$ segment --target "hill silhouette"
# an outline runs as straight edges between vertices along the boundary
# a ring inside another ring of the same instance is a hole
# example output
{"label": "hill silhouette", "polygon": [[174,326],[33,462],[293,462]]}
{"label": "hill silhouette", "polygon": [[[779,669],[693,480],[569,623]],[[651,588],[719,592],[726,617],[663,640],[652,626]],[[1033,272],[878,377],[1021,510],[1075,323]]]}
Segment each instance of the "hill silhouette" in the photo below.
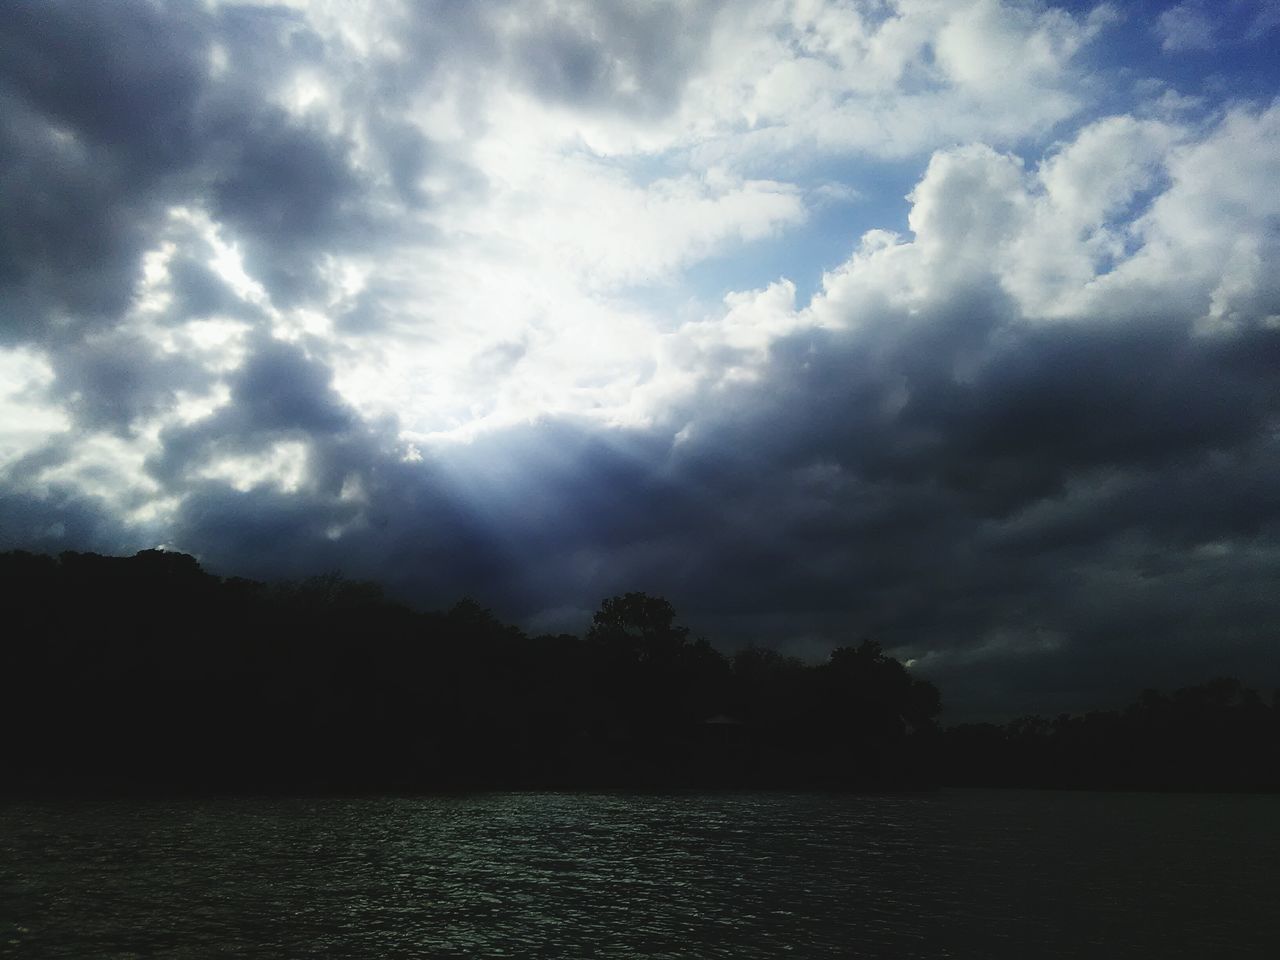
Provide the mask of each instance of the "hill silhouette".
{"label": "hill silhouette", "polygon": [[1280,785],[1280,705],[1227,678],[1165,696],[1150,690],[1126,710],[940,729],[941,694],[869,640],[838,648],[822,664],[808,664],[761,647],[727,656],[683,627],[668,601],[636,592],[605,599],[585,635],[527,635],[468,598],[441,612],[418,612],[388,600],[378,586],[334,574],[275,584],[209,575],[189,555],[151,550],[126,558],[67,552],[56,558],[21,552],[0,553],[6,629],[0,644],[0,717],[6,786],[12,790],[374,791],[490,788],[709,787],[888,789],[939,784],[1184,789],[1273,789]]}
{"label": "hill silhouette", "polygon": [[766,650],[748,650],[730,659],[680,625],[667,601],[637,593],[606,599],[586,635],[527,636],[467,598],[445,612],[419,613],[387,600],[377,586],[332,575],[273,585],[209,575],[189,555],[145,550],[130,559],[66,552],[57,559],[18,552],[0,555],[8,631],[0,650],[7,765],[13,783],[31,788],[88,785],[162,786],[195,789],[406,789],[603,786],[896,786],[926,781],[924,740],[936,733],[939,694],[870,642],[837,651],[826,665],[809,666]]}

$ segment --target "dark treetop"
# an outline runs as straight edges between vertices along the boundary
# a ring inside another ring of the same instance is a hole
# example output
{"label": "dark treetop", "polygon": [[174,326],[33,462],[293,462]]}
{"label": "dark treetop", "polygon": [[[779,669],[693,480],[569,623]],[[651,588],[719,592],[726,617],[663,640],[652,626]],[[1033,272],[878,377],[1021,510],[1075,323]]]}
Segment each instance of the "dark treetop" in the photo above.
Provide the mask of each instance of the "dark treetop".
{"label": "dark treetop", "polygon": [[6,627],[0,646],[4,777],[12,789],[355,790],[613,786],[773,786],[872,789],[950,783],[1001,785],[1264,788],[1277,786],[1277,705],[1227,680],[1164,697],[1151,691],[1125,712],[939,730],[940,693],[869,641],[837,649],[818,666],[755,647],[727,657],[680,625],[668,601],[636,592],[604,600],[586,635],[527,636],[466,599],[444,613],[421,613],[387,601],[377,587],[332,575],[276,585],[209,575],[188,555],[146,550],[129,559],[66,552],[57,559],[18,552],[0,555]]}

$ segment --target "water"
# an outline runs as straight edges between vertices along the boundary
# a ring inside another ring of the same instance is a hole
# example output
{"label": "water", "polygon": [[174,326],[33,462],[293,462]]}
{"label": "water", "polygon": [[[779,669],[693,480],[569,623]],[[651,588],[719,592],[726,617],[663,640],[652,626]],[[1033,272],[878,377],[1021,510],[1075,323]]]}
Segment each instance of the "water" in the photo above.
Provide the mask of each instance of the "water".
{"label": "water", "polygon": [[955,791],[925,796],[738,794],[512,794],[419,798],[12,802],[0,806],[0,954],[32,958],[396,957],[989,958],[1280,957],[1280,797]]}

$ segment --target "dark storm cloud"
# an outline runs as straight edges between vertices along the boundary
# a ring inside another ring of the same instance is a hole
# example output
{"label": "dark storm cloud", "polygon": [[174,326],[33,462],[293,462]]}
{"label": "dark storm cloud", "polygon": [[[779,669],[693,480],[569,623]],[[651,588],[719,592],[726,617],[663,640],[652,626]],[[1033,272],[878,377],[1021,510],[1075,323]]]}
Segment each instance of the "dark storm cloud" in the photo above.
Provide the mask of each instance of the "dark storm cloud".
{"label": "dark storm cloud", "polygon": [[[430,465],[404,463],[392,424],[362,421],[332,388],[330,367],[300,347],[266,339],[252,345],[249,355],[230,379],[230,402],[204,419],[162,432],[162,452],[148,461],[149,474],[167,489],[184,494],[183,504],[167,529],[171,545],[195,552],[214,570],[271,579],[339,569],[398,587],[407,598],[445,603],[482,583],[493,583],[500,568],[485,523],[440,478]],[[204,468],[247,456],[268,454],[281,443],[301,445],[306,457],[296,486],[286,489],[268,479],[255,481],[244,490],[203,476]]]}
{"label": "dark storm cloud", "polygon": [[187,425],[169,427],[161,433],[163,452],[148,463],[151,473],[163,482],[172,483],[191,467],[205,464],[212,458],[262,452],[267,446],[283,440],[319,441],[357,429],[358,419],[332,388],[330,368],[306,355],[300,348],[266,338],[255,344],[241,367],[229,378],[230,401],[208,417]]}
{"label": "dark storm cloud", "polygon": [[[204,261],[188,254],[179,254],[170,259],[167,265],[172,302],[165,311],[167,317],[176,322],[204,319],[216,315],[226,315],[253,319],[261,316],[260,310],[242,299]],[[207,259],[212,251],[208,251],[202,243],[195,246]]]}
{"label": "dark storm cloud", "polygon": [[478,594],[513,616],[536,616],[542,604],[591,610],[601,597],[635,587],[666,594],[697,624],[726,643],[779,642],[809,654],[865,634],[876,635],[954,688],[953,706],[963,711],[997,688],[1022,705],[1129,693],[1136,683],[1189,681],[1207,669],[1258,667],[1257,652],[1280,625],[1272,600],[1280,502],[1274,480],[1280,461],[1272,427],[1280,407],[1273,357],[1279,333],[1261,328],[1209,339],[1174,321],[1130,325],[1076,324],[1037,328],[1010,324],[999,299],[907,323],[864,323],[852,332],[805,332],[777,343],[762,382],[691,404],[688,438],[673,443],[669,429],[609,430],[560,417],[492,433],[425,464],[400,464],[388,451],[347,461],[334,475],[359,471],[367,498],[340,551],[316,541],[322,556],[356,558],[357,572],[393,583],[404,595],[448,602],[442,584]]}
{"label": "dark storm cloud", "polygon": [[[356,168],[350,138],[288,114],[271,100],[280,82],[298,65],[312,66],[343,92],[342,60],[294,13],[264,8],[206,9],[202,3],[88,2],[21,3],[8,13],[0,48],[0,342],[31,343],[47,354],[54,379],[43,392],[72,416],[77,431],[99,429],[128,435],[141,420],[170,410],[180,395],[206,392],[218,379],[203,365],[212,355],[182,335],[173,354],[120,327],[140,290],[144,252],[169,244],[167,300],[156,320],[176,328],[190,320],[227,315],[261,329],[266,317],[262,307],[244,300],[209,268],[214,252],[196,225],[169,217],[173,207],[207,212],[277,307],[328,297],[325,257],[355,248],[369,253],[397,236],[369,211],[388,210],[367,170]],[[179,431],[156,461],[159,476],[173,479],[186,459],[239,448],[262,449],[286,431],[296,436],[346,425],[349,411],[306,406],[308,369],[263,350],[232,384],[235,411],[196,431]],[[430,160],[430,145],[392,134],[373,138],[373,163],[384,140],[394,189],[406,196],[410,178]],[[48,444],[12,468],[8,480],[29,477],[37,460],[50,471],[75,460],[81,449],[76,442]],[[73,508],[86,517],[96,508],[66,496],[48,500],[53,516]]]}
{"label": "dark storm cloud", "polygon": [[551,101],[644,116],[660,116],[674,107],[686,81],[696,68],[704,50],[703,40],[720,4],[703,2],[650,4],[618,3],[580,4],[516,34],[514,56],[518,72],[537,95]]}
{"label": "dark storm cloud", "polygon": [[0,294],[3,298],[3,327],[8,337],[44,332],[47,310],[59,310],[94,319],[119,314],[131,297],[137,262],[166,201],[178,191],[169,176],[198,160],[193,133],[196,107],[204,85],[205,40],[198,15],[170,16],[149,3],[21,3],[8,10],[0,50],[0,203]]}
{"label": "dark storm cloud", "polygon": [[[860,325],[853,333],[805,332],[776,345],[766,383],[740,389],[692,412],[696,442],[683,454],[690,475],[714,486],[716,501],[747,504],[740,527],[761,530],[766,549],[744,553],[691,536],[693,554],[707,548],[706,576],[693,595],[717,595],[716,573],[763,588],[762,607],[797,596],[824,633],[838,620],[918,655],[934,650],[933,668],[942,672],[1002,670],[1005,687],[1015,688],[1020,670],[1043,668],[1036,636],[1053,634],[1065,657],[1108,638],[1124,650],[1160,657],[1192,674],[1215,644],[1250,645],[1280,629],[1280,611],[1259,599],[1259,584],[1272,581],[1280,519],[1275,424],[1280,411],[1280,368],[1268,362],[1280,345],[1280,330],[1257,328],[1218,338],[1200,337],[1183,323],[1071,324],[1037,328],[995,322],[1003,311],[998,299],[981,311]],[[1080,690],[1138,682],[1137,676],[1116,677],[1100,669]],[[790,510],[809,521],[769,524]],[[750,496],[735,490],[742,477],[752,477]],[[1161,634],[1152,650],[1142,632]],[[1211,596],[1195,617],[1186,609]],[[1019,642],[1038,655],[1018,655]]]}
{"label": "dark storm cloud", "polygon": [[[667,595],[694,625],[728,646],[756,640],[810,655],[864,635],[876,636],[944,686],[955,717],[981,710],[1062,709],[1126,698],[1136,685],[1191,682],[1207,672],[1238,672],[1267,683],[1265,648],[1280,627],[1273,597],[1280,531],[1280,454],[1272,428],[1277,416],[1276,331],[1259,329],[1207,340],[1175,321],[1131,329],[1096,325],[1027,328],[994,321],[1005,309],[997,302],[907,323],[865,323],[851,332],[805,332],[778,342],[759,382],[689,406],[692,429],[676,442],[669,427],[603,430],[587,421],[553,418],[490,433],[420,462],[404,462],[393,424],[364,423],[336,396],[325,364],[298,346],[259,342],[232,379],[233,402],[204,420],[169,432],[152,476],[185,495],[170,544],[197,553],[215,570],[259,576],[302,575],[331,568],[382,581],[407,600],[438,606],[471,592],[509,617],[545,617],[548,607],[592,610],[602,597],[634,588]],[[191,472],[218,457],[261,451],[284,438],[307,444],[306,479],[296,491],[261,483],[241,492]],[[44,528],[92,525],[93,511],[63,498],[39,513]]]}
{"label": "dark storm cloud", "polygon": [[[114,328],[134,300],[144,252],[166,238],[178,245],[167,265],[169,300],[161,319],[172,324],[227,313],[260,325],[263,311],[239,298],[208,266],[212,251],[196,231],[166,222],[168,208],[183,205],[210,213],[277,306],[286,307],[328,292],[321,268],[327,254],[358,248],[366,254],[399,236],[394,224],[376,221],[370,211],[387,207],[368,170],[356,166],[351,138],[284,111],[270,98],[294,68],[306,65],[324,76],[340,98],[369,99],[361,116],[375,163],[382,161],[395,200],[418,208],[432,200],[418,189],[419,175],[441,163],[462,189],[469,189],[464,161],[438,154],[420,133],[395,119],[394,110],[460,48],[484,51],[488,26],[471,5],[445,4],[408,36],[438,54],[398,65],[369,62],[348,76],[343,57],[293,12],[262,7],[208,9],[196,3],[119,2],[28,3],[11,10],[0,44],[0,304],[6,340],[31,341],[48,350],[55,381],[43,389],[70,412],[77,426],[10,466],[6,480],[15,487],[35,483],[43,492],[5,497],[5,542],[43,548],[123,549],[136,544],[113,515],[122,504],[80,495],[39,477],[75,462],[87,429],[127,432],[138,419],[167,408],[182,389],[198,393],[212,384],[208,370]],[[413,559],[424,549],[459,576],[491,569],[479,523],[388,450],[387,424],[364,424],[332,389],[330,368],[306,351],[251,334],[247,359],[227,380],[230,402],[202,420],[167,428],[146,469],[163,491],[187,496],[177,523],[166,535],[229,569],[277,576],[333,557],[330,566],[360,566],[370,575],[388,574],[390,567],[361,555],[355,534],[366,531],[372,558],[388,529],[405,531],[398,560]],[[282,442],[303,445],[306,482],[293,492],[262,484],[243,492],[200,475],[205,468],[238,457],[267,455]],[[394,302],[379,302],[376,284],[356,309],[366,330],[395,312]],[[372,506],[342,496],[351,486],[372,490]],[[337,527],[353,534],[342,544],[330,538]]]}
{"label": "dark storm cloud", "polygon": [[138,420],[169,409],[180,390],[202,391],[212,384],[214,378],[198,363],[179,355],[162,353],[152,344],[143,338],[127,334],[115,334],[95,337],[66,346],[53,356],[53,369],[56,375],[53,394],[82,427],[126,431]]}
{"label": "dark storm cloud", "polygon": [[263,341],[231,380],[232,400],[230,407],[253,431],[298,430],[310,435],[333,433],[349,426],[354,418],[331,387],[331,373],[327,367],[308,357],[298,348],[276,341]]}
{"label": "dark storm cloud", "polygon": [[[138,281],[141,255],[160,234],[166,211],[176,204],[207,208],[242,244],[248,267],[280,305],[299,303],[324,292],[323,254],[358,248],[366,252],[398,235],[392,223],[374,219],[376,184],[353,160],[353,142],[309,120],[291,117],[267,98],[290,70],[304,64],[324,74],[343,97],[362,99],[367,134],[399,203],[417,207],[430,202],[418,183],[424,171],[442,169],[459,190],[478,184],[461,159],[441,151],[392,113],[439,70],[472,77],[511,59],[520,64],[534,93],[646,116],[669,110],[692,70],[712,5],[640,8],[622,4],[584,7],[566,20],[531,19],[506,35],[470,4],[414,5],[403,27],[406,46],[416,54],[400,61],[368,64],[359,79],[345,75],[342,56],[294,13],[262,7],[209,10],[196,3],[48,2],[21,3],[10,13],[0,45],[0,209],[0,319],[7,339],[75,338],[85,326],[110,326],[129,305]],[[197,280],[188,265],[182,284]]]}
{"label": "dark storm cloud", "polygon": [[[148,462],[150,474],[167,489],[182,492],[184,500],[168,531],[172,545],[198,553],[213,570],[263,577],[300,576],[336,569],[385,583],[418,603],[448,604],[464,593],[509,581],[512,559],[503,553],[504,522],[433,465],[403,462],[393,423],[368,422],[358,417],[333,389],[328,366],[299,347],[263,339],[230,379],[231,397],[227,405],[196,423],[162,432],[163,453]],[[202,470],[219,462],[268,453],[280,443],[302,444],[306,459],[296,488],[285,489],[265,479],[239,491],[225,481],[203,478]]]}
{"label": "dark storm cloud", "polygon": [[853,331],[805,330],[773,345],[766,384],[694,399],[688,414],[705,443],[690,453],[692,471],[728,470],[739,476],[757,461],[783,466],[831,462],[864,480],[906,486],[920,482],[966,499],[976,514],[999,516],[1061,491],[1065,482],[1078,471],[1106,467],[1122,469],[1154,467],[1214,449],[1234,449],[1264,436],[1280,405],[1273,358],[1280,347],[1280,330],[1259,328],[1215,338],[1197,336],[1188,324],[1173,321],[1083,322],[1040,327],[1008,323],[1009,309],[995,294],[987,304],[958,301],[909,319],[892,316],[861,321]]}
{"label": "dark storm cloud", "polygon": [[[208,13],[200,4],[90,1],[22,3],[9,12],[0,46],[0,199],[0,295],[7,338],[72,337],[84,324],[109,325],[127,308],[136,287],[142,252],[155,242],[168,209],[176,204],[209,209],[244,245],[249,267],[284,304],[317,293],[319,254],[375,242],[367,198],[373,187],[353,164],[350,141],[290,115],[267,99],[285,69],[309,62],[325,70],[323,43],[295,15],[257,8]],[[423,163],[429,147],[402,135],[390,148],[401,181]],[[215,46],[226,62],[215,70]]]}
{"label": "dark storm cloud", "polygon": [[[326,254],[357,250],[370,257],[403,236],[384,211],[428,208],[437,196],[421,180],[433,171],[456,192],[484,189],[463,156],[427,139],[398,115],[430,81],[455,82],[464,101],[495,72],[548,103],[644,121],[671,113],[694,74],[716,4],[581,4],[536,17],[519,4],[411,3],[395,26],[404,54],[347,72],[347,55],[293,12],[254,7],[210,10],[199,3],[78,2],[11,4],[0,47],[0,336],[46,350],[54,381],[37,387],[73,417],[73,426],[8,468],[0,513],[3,546],[128,552],[161,540],[226,575],[300,576],[332,569],[384,582],[406,600],[440,606],[470,592],[506,616],[547,620],[548,610],[592,610],[603,597],[633,589],[667,595],[690,622],[728,647],[754,640],[812,655],[869,634],[940,681],[954,709],[1072,708],[1149,683],[1185,683],[1230,670],[1265,682],[1266,645],[1280,633],[1275,574],[1280,565],[1280,329],[1250,322],[1209,336],[1166,316],[1031,326],[995,281],[964,286],[913,314],[888,309],[777,339],[751,379],[717,378],[650,426],[626,429],[550,415],[413,457],[393,420],[368,422],[335,390],[331,358],[342,345],[274,340],[265,332],[267,309],[244,301],[210,268],[211,240],[165,219],[174,205],[208,211],[277,307],[327,301]],[[206,417],[166,427],[144,470],[159,492],[91,496],[67,477],[93,431],[124,435],[215,378],[201,363],[115,328],[136,294],[143,252],[173,241],[161,326],[227,314],[246,322],[244,361],[220,379],[230,397]],[[360,129],[291,115],[271,95],[299,64],[323,73],[343,105],[357,103]],[[395,278],[376,277],[330,316],[344,336],[385,329],[402,308]],[[511,338],[474,359],[475,377],[499,381],[522,362],[531,344]],[[297,477],[218,475],[286,447],[302,453]],[[120,519],[151,496],[181,499],[163,532]],[[967,250],[983,232],[979,195],[954,244]],[[705,357],[720,373],[750,358],[726,347]],[[1250,316],[1280,313],[1265,279]],[[1258,246],[1264,268],[1276,251]]]}
{"label": "dark storm cloud", "polygon": [[0,489],[0,529],[4,534],[4,549],[21,548],[29,551],[56,554],[65,550],[92,551],[108,554],[128,554],[154,546],[135,528],[121,522],[110,507],[97,499],[64,486],[55,486],[40,496]]}
{"label": "dark storm cloud", "polygon": [[395,99],[441,73],[470,84],[491,84],[496,73],[545,102],[639,118],[660,117],[676,107],[682,90],[701,65],[706,40],[714,20],[724,6],[721,0],[639,3],[616,0],[564,3],[519,2],[463,3],[450,0],[408,4],[396,31],[413,56],[380,66],[379,99]]}
{"label": "dark storm cloud", "polygon": [[290,494],[263,484],[243,493],[210,481],[189,482],[173,542],[229,572],[245,567],[257,575],[334,568],[382,581],[406,599],[438,605],[470,592],[512,617],[546,618],[548,608],[591,610],[605,596],[636,588],[667,595],[693,624],[729,646],[755,640],[811,655],[864,635],[876,636],[944,685],[954,711],[1069,708],[1128,696],[1136,684],[1190,682],[1209,670],[1261,671],[1259,652],[1280,627],[1272,596],[1280,530],[1280,450],[1273,427],[1280,412],[1279,331],[1258,327],[1206,338],[1181,321],[1035,326],[1014,322],[1003,296],[990,289],[907,321],[890,315],[843,330],[805,330],[774,343],[761,380],[696,398],[672,422],[628,431],[560,417],[495,431],[418,463],[403,462],[393,426],[364,424],[333,392],[327,367],[299,347],[261,342],[232,379],[233,403],[204,421],[165,434],[166,453],[153,475],[176,488],[192,466],[292,437],[308,443],[307,482]]}
{"label": "dark storm cloud", "polygon": [[338,504],[327,498],[314,497],[262,486],[241,492],[214,481],[194,485],[174,527],[176,543],[199,543],[203,561],[212,568],[243,576],[271,579],[294,576],[303,577],[330,570],[352,569],[344,547],[326,538],[326,531],[333,525],[349,522],[355,508]]}
{"label": "dark storm cloud", "polygon": [[283,112],[268,111],[240,129],[228,130],[231,156],[211,186],[210,199],[218,218],[247,240],[246,259],[282,307],[307,299],[324,287],[319,252],[349,249],[360,240],[372,240],[373,231],[355,201],[362,196],[361,181],[350,165],[351,146],[313,128],[291,122]]}
{"label": "dark storm cloud", "polygon": [[[401,598],[422,606],[446,606],[466,594],[491,596],[494,604],[504,605],[516,558],[505,548],[512,530],[504,529],[504,519],[484,510],[430,465],[402,463],[380,432],[356,425],[346,434],[307,438],[306,476],[299,488],[285,491],[266,482],[238,491],[222,482],[196,480],[182,483],[186,496],[170,528],[174,547],[196,550],[210,569],[269,579],[335,570],[382,583]],[[254,450],[253,438],[242,438],[238,448],[224,442],[210,445],[217,456],[231,449]]]}

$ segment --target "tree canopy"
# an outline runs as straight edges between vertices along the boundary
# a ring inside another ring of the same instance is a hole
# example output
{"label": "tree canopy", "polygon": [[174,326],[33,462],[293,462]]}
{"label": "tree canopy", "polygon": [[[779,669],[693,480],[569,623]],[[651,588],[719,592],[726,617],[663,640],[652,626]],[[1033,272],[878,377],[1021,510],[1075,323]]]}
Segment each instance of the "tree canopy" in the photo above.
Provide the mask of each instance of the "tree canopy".
{"label": "tree canopy", "polygon": [[1080,785],[1277,786],[1277,705],[1229,679],[1165,695],[1150,690],[1126,710],[939,730],[940,693],[869,639],[835,649],[823,663],[809,664],[764,647],[727,655],[682,625],[667,599],[634,592],[603,599],[585,635],[527,635],[468,597],[442,612],[418,612],[388,600],[377,586],[332,574],[276,584],[210,576],[188,555],[146,550],[130,559],[68,552],[57,558],[14,552],[0,555],[7,630],[0,642],[0,738],[9,786],[33,788],[86,784],[202,789],[434,789],[464,787],[675,786],[896,787],[937,783]]}

